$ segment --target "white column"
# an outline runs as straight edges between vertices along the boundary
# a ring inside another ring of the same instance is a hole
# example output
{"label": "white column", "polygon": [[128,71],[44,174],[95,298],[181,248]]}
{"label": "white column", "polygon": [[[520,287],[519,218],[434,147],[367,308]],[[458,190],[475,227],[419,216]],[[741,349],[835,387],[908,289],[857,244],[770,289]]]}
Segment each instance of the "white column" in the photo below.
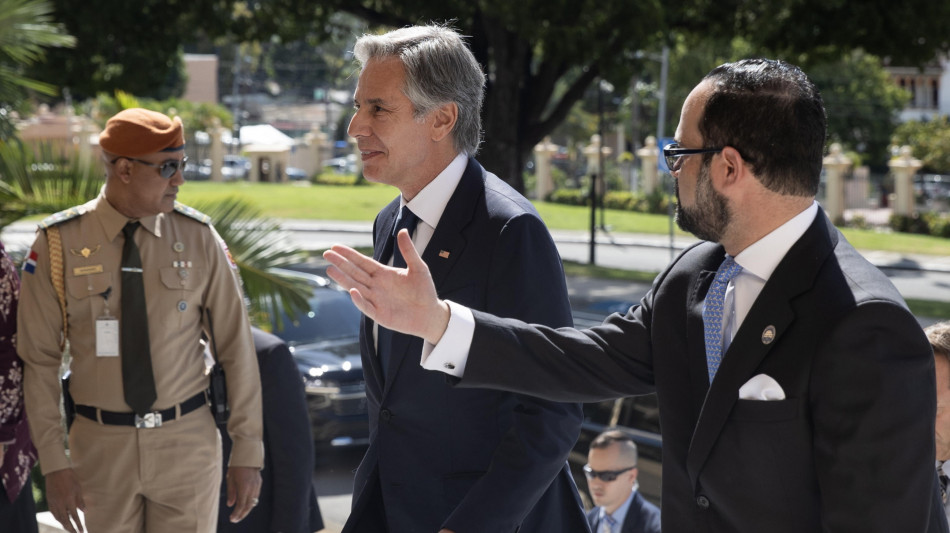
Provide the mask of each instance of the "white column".
{"label": "white column", "polygon": [[843,222],[845,206],[844,195],[844,173],[851,167],[851,161],[842,152],[842,146],[838,143],[833,143],[830,148],[829,155],[823,158],[823,165],[826,171],[826,195],[824,208],[830,219],[835,223]]}
{"label": "white column", "polygon": [[536,199],[540,201],[545,199],[554,189],[551,158],[557,151],[558,147],[550,141],[550,137],[545,137],[543,141],[534,147],[535,160],[536,192]]}
{"label": "white column", "polygon": [[641,164],[641,185],[644,193],[649,194],[653,192],[658,186],[658,169],[657,165],[659,153],[655,136],[648,136],[645,140],[645,144],[642,148],[638,149],[636,155],[640,158]]}
{"label": "white column", "polygon": [[889,161],[888,165],[895,178],[895,192],[896,198],[893,208],[895,214],[904,215],[909,215],[915,211],[915,203],[912,179],[913,175],[922,167],[922,162],[912,157],[910,147],[905,145],[901,147],[899,156]]}

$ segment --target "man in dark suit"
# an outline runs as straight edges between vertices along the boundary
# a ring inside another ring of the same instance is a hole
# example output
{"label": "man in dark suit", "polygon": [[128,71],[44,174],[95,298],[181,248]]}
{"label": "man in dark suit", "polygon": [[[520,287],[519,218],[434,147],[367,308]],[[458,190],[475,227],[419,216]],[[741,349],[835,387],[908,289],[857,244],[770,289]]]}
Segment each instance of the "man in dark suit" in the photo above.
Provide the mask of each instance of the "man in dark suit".
{"label": "man in dark suit", "polygon": [[591,442],[588,453],[588,462],[584,469],[590,494],[595,505],[587,516],[592,533],[661,533],[660,509],[646,500],[638,490],[638,457],[636,444],[630,436],[618,430],[609,430],[599,435]]}
{"label": "man in dark suit", "polygon": [[406,250],[408,271],[386,267],[341,246],[325,254],[334,264],[330,275],[349,289],[356,305],[383,325],[420,336],[436,345],[425,350],[423,366],[463,377],[461,386],[495,387],[562,401],[594,401],[655,391],[658,395],[663,441],[662,525],[665,532],[946,531],[932,462],[935,404],[933,355],[921,329],[886,276],[859,255],[816,205],[827,120],[819,92],[799,68],[780,61],[756,59],[722,65],[710,72],[685,101],[674,144],[663,149],[677,184],[679,226],[706,240],[684,251],[656,280],[648,295],[625,315],[616,314],[591,330],[554,329],[502,319],[437,298],[425,270],[401,233],[400,248]]}
{"label": "man in dark suit", "polygon": [[[354,97],[356,110],[348,131],[357,141],[368,180],[396,186],[402,194],[380,212],[374,223],[376,260],[398,264],[402,257],[394,253],[394,226],[408,227],[440,295],[489,312],[553,326],[572,325],[563,270],[553,241],[530,202],[472,159],[479,143],[484,74],[458,33],[442,26],[423,26],[361,37],[353,50],[362,67]],[[566,459],[579,433],[582,412],[579,405],[556,403],[499,391],[454,389],[442,376],[423,370],[417,363],[423,340],[385,330],[367,318],[362,324],[361,347],[369,407],[371,443],[356,474],[352,512],[343,532],[435,533],[439,531],[548,533],[586,531],[586,520]]]}
{"label": "man in dark suit", "polygon": [[[233,524],[229,518],[231,511],[227,504],[226,484],[222,482],[217,533],[314,533],[324,527],[312,482],[314,466],[314,449],[303,383],[300,372],[286,344],[279,338],[257,328],[251,328],[260,372],[262,396],[265,458],[259,502],[242,521]],[[232,443],[223,425],[219,425],[225,457],[230,451]]]}

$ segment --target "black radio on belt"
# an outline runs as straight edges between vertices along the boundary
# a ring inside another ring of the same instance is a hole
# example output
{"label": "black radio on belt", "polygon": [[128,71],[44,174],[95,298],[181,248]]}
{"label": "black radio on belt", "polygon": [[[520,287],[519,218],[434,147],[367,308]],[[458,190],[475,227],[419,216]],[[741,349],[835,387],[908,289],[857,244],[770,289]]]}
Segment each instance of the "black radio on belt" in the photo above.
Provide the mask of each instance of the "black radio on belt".
{"label": "black radio on belt", "polygon": [[76,414],[75,404],[71,395],[69,388],[71,374],[71,370],[67,370],[61,378],[61,383],[63,402],[63,407],[65,416],[66,428],[68,433]]}
{"label": "black radio on belt", "polygon": [[209,381],[208,395],[213,416],[216,424],[224,424],[229,420],[230,410],[228,402],[225,375],[224,371],[219,362],[217,349],[215,339],[213,323],[210,310],[206,308],[205,311],[207,315],[208,327],[210,334],[210,338],[211,352],[214,360],[214,364],[210,370]]}

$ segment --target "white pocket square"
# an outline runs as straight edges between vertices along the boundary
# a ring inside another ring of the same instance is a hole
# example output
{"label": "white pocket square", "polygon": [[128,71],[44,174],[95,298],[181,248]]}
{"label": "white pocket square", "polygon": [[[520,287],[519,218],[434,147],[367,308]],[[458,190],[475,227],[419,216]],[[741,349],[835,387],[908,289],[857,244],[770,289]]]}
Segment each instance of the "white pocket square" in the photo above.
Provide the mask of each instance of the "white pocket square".
{"label": "white pocket square", "polygon": [[739,398],[747,400],[770,401],[785,400],[785,395],[784,391],[777,381],[771,377],[765,374],[759,374],[752,378],[739,389]]}

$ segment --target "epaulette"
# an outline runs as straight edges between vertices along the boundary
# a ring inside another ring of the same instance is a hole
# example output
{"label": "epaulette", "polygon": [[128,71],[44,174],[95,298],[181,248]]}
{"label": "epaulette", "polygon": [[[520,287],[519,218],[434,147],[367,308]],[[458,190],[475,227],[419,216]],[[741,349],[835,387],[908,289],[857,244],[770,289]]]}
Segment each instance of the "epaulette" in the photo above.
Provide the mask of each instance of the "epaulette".
{"label": "epaulette", "polygon": [[210,225],[211,221],[211,217],[191,207],[176,201],[174,206],[174,210],[179,213],[194,219],[204,224]]}
{"label": "epaulette", "polygon": [[82,215],[86,212],[84,206],[75,206],[51,215],[43,220],[38,224],[40,228],[45,230],[49,227],[54,226]]}

